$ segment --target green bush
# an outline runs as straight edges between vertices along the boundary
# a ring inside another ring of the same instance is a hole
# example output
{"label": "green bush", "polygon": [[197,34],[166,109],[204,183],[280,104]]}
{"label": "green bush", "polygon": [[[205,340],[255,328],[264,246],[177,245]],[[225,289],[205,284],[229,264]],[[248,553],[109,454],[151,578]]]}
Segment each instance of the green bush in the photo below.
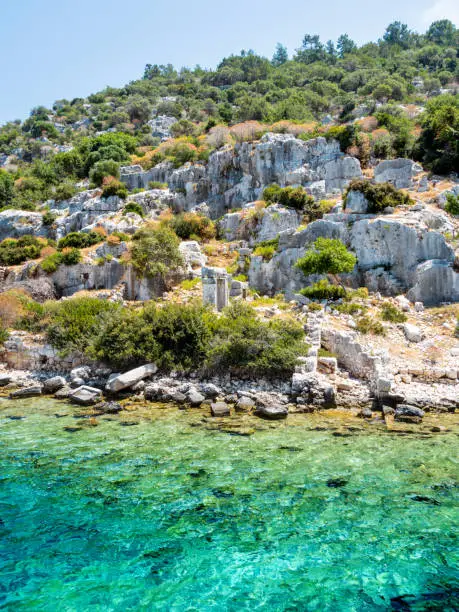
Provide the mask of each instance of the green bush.
{"label": "green bush", "polygon": [[175,270],[183,264],[183,259],[179,249],[180,240],[172,230],[166,227],[161,227],[158,229],[151,228],[147,226],[134,234],[131,252],[132,263],[137,271],[146,276],[161,276],[164,281],[168,272]]}
{"label": "green bush", "polygon": [[224,311],[223,316],[211,319],[211,340],[209,352],[206,361],[207,368],[214,372],[230,372],[249,374],[253,376],[276,376],[292,372],[297,362],[298,357],[307,353],[308,346],[304,341],[304,332],[302,326],[296,321],[289,319],[279,319],[270,321],[266,323],[257,319],[255,309],[242,302],[235,302]]}
{"label": "green bush", "polygon": [[357,261],[356,257],[346,249],[345,245],[339,239],[329,239],[320,237],[314,242],[313,247],[306,252],[304,256],[297,261],[295,265],[307,276],[313,274],[333,274],[348,273],[352,271]]}
{"label": "green bush", "polygon": [[189,212],[185,213],[181,213],[173,217],[170,222],[170,226],[177,236],[183,240],[188,240],[193,236],[203,240],[209,240],[215,237],[216,233],[215,224],[207,216],[196,213]]}
{"label": "green bush", "polygon": [[149,181],[148,186],[148,188],[152,190],[155,189],[159,189],[164,190],[168,188],[168,184],[157,181]]}
{"label": "green bush", "polygon": [[86,248],[104,241],[104,237],[100,233],[93,231],[87,233],[81,232],[72,232],[68,234],[63,238],[59,240],[58,245],[58,249],[61,250],[68,247],[72,247],[81,249]]}
{"label": "green bush", "polygon": [[62,183],[56,187],[54,195],[54,199],[59,202],[60,201],[68,200],[72,198],[77,192],[76,187],[71,183]]}
{"label": "green bush", "polygon": [[369,333],[376,335],[385,335],[385,331],[384,327],[380,322],[373,319],[370,316],[364,315],[357,320],[356,325],[356,330],[365,335]]}
{"label": "green bush", "polygon": [[0,209],[7,209],[13,206],[14,193],[14,181],[12,175],[5,170],[0,169]]}
{"label": "green bush", "polygon": [[102,186],[103,182],[106,177],[113,177],[118,179],[120,175],[119,168],[119,163],[111,159],[107,159],[96,162],[92,168],[89,174],[90,181],[97,186]]}
{"label": "green bush", "polygon": [[382,307],[381,312],[381,316],[382,320],[391,322],[396,323],[401,323],[407,321],[407,316],[400,310],[395,306],[386,302]]}
{"label": "green bush", "polygon": [[278,248],[279,242],[279,238],[277,237],[271,240],[263,241],[259,242],[253,252],[253,255],[258,256],[262,256],[265,261],[270,261],[274,255]]}
{"label": "green bush", "polygon": [[125,184],[115,179],[111,179],[106,182],[103,187],[102,194],[102,198],[107,198],[111,196],[116,196],[123,200],[127,198],[128,194],[127,188]]}
{"label": "green bush", "polygon": [[352,302],[344,302],[333,307],[342,314],[347,314],[352,315],[356,314],[360,311],[362,313],[366,311],[366,307],[356,303]]}
{"label": "green bush", "polygon": [[62,256],[60,252],[56,252],[44,258],[40,265],[40,266],[45,273],[50,274],[54,273],[59,267],[62,262]]}
{"label": "green bush", "polygon": [[273,184],[263,190],[263,199],[267,202],[275,203],[276,202],[286,207],[301,211],[309,210],[313,214],[314,209],[317,208],[317,212],[320,212],[320,205],[314,201],[313,197],[307,194],[303,187],[290,187],[280,188],[277,184]]}
{"label": "green bush", "polygon": [[50,343],[64,354],[68,354],[73,351],[86,352],[93,338],[101,331],[101,318],[104,313],[115,315],[120,307],[106,300],[82,297],[54,303],[47,331],[47,338]]}
{"label": "green bush", "polygon": [[114,313],[110,312],[105,316],[90,352],[95,357],[116,367],[125,368],[147,362],[154,362],[162,369],[186,369],[199,367],[204,362],[210,339],[210,331],[207,318],[215,316],[200,304],[185,305],[169,303],[161,307],[150,302],[141,311],[121,310]]}
{"label": "green bush", "polygon": [[36,259],[40,257],[40,253],[45,243],[32,235],[25,235],[16,240],[10,238],[3,240],[0,244],[0,265],[17,265],[31,259]]}
{"label": "green bush", "polygon": [[449,214],[456,216],[459,216],[459,195],[455,195],[449,192],[446,196],[447,202],[446,200],[445,209]]}
{"label": "green bush", "polygon": [[315,299],[322,300],[337,300],[342,298],[346,295],[346,291],[343,286],[330,284],[328,280],[322,279],[310,286],[302,289],[299,293],[313,300]]}
{"label": "green bush", "polygon": [[81,254],[79,249],[75,248],[64,248],[60,254],[61,256],[61,260],[62,264],[69,266],[78,264],[81,260]]}
{"label": "green bush", "polygon": [[49,226],[53,224],[57,217],[57,216],[49,211],[48,211],[44,213],[43,216],[42,220],[44,225]]}
{"label": "green bush", "polygon": [[138,202],[132,201],[127,203],[125,207],[123,209],[123,214],[130,213],[134,213],[138,215],[143,218],[144,216],[144,211],[142,207]]}
{"label": "green bush", "polygon": [[0,346],[1,346],[8,340],[9,334],[7,330],[0,321]]}
{"label": "green bush", "polygon": [[411,205],[413,202],[407,193],[397,189],[390,183],[373,184],[367,180],[357,179],[351,182],[345,194],[344,200],[345,204],[350,191],[358,191],[362,193],[368,201],[370,213],[376,213],[381,212],[387,207],[391,207],[395,208],[402,205]]}

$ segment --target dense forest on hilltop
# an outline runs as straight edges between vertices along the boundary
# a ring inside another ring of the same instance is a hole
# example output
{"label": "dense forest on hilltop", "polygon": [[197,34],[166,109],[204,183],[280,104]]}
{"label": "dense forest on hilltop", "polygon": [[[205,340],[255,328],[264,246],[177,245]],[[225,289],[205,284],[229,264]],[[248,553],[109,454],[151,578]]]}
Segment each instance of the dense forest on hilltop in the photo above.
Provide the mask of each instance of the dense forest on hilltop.
{"label": "dense forest on hilltop", "polygon": [[9,122],[0,129],[0,209],[13,208],[32,210],[49,199],[66,199],[88,184],[105,187],[107,194],[125,194],[125,187],[118,183],[120,165],[139,163],[146,169],[167,159],[177,167],[189,161],[206,161],[212,151],[226,144],[257,139],[266,131],[285,132],[307,139],[321,135],[338,139],[343,150],[359,158],[364,168],[372,158],[414,157],[435,173],[445,174],[459,170],[459,100],[457,94],[459,78],[459,30],[448,20],[433,22],[425,34],[417,34],[400,22],[390,23],[380,41],[358,47],[345,33],[335,42],[323,43],[317,35],[305,35],[301,45],[290,59],[285,46],[278,44],[271,61],[250,50],[223,59],[215,70],[181,68],[177,70],[171,65],[147,65],[142,78],[118,89],[109,87],[84,99],[57,100],[51,109],[35,107],[26,120]]}

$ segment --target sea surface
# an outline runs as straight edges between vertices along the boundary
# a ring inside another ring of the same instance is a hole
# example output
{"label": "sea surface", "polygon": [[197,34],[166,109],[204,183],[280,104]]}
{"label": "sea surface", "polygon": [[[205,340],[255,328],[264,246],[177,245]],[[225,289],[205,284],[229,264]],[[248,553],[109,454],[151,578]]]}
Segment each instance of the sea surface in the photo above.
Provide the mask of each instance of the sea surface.
{"label": "sea surface", "polygon": [[337,423],[328,415],[297,415],[280,424],[256,421],[255,432],[248,437],[215,430],[199,411],[180,411],[171,407],[147,407],[124,414],[90,419],[72,406],[46,399],[16,401],[0,400],[0,609],[15,611],[242,611],[425,611],[459,611],[458,538],[458,479],[457,429],[436,435],[386,432],[384,427],[352,420]]}

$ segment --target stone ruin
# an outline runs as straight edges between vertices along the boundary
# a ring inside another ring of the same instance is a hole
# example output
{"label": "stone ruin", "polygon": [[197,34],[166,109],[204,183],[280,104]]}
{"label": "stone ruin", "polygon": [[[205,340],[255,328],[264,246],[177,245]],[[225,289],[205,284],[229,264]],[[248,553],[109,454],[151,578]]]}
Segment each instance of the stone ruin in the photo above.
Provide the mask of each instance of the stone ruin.
{"label": "stone ruin", "polygon": [[229,304],[229,288],[231,277],[224,268],[210,267],[202,267],[203,303],[213,305],[219,312]]}

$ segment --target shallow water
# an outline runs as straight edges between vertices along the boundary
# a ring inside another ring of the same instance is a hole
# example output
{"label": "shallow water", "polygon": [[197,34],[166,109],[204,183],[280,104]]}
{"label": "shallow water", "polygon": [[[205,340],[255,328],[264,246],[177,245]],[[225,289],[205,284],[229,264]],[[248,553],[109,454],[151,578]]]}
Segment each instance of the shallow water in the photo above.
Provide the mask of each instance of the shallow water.
{"label": "shallow water", "polygon": [[74,407],[44,399],[0,403],[0,608],[10,610],[82,611],[141,610],[193,611],[286,610],[328,611],[459,610],[457,559],[458,479],[457,436],[455,432],[428,437],[389,434],[376,426],[349,432],[348,437],[337,437],[332,430],[321,430],[316,416],[289,417],[287,424],[264,424],[250,438],[205,429],[196,415],[172,409],[153,409],[133,427],[122,427],[118,417],[98,419],[98,426],[72,432],[63,429],[76,424]]}

